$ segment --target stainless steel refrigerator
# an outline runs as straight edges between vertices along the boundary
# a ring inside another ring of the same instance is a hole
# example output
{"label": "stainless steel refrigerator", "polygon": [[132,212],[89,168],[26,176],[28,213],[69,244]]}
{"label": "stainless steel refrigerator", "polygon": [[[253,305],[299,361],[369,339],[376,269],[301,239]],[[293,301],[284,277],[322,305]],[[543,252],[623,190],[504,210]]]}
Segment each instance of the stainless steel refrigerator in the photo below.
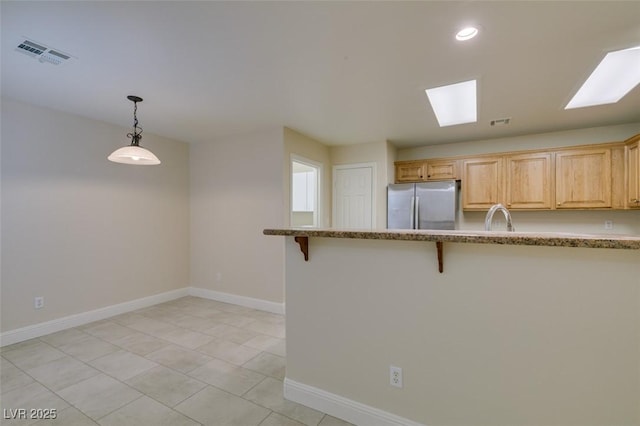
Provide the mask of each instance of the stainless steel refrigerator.
{"label": "stainless steel refrigerator", "polygon": [[457,202],[457,184],[455,180],[404,184],[392,184],[388,186],[387,193],[387,229],[455,229],[455,225]]}

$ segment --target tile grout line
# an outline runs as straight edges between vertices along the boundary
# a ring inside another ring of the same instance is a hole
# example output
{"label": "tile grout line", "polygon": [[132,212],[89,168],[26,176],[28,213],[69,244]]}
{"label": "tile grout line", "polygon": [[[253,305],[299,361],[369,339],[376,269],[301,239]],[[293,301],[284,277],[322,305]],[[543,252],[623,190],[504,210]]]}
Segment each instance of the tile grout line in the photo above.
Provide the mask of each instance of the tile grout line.
{"label": "tile grout line", "polygon": [[[60,395],[58,392],[50,388],[32,376],[26,371],[15,365],[5,358],[5,360],[11,363],[23,373],[31,378],[46,389],[54,394],[61,399],[71,407],[73,407],[79,411],[88,418],[98,424],[98,420],[102,419],[112,413],[123,408],[132,403],[145,396],[155,401],[173,411],[189,418],[199,424],[196,420],[181,412],[174,409],[174,407],[210,386],[233,396],[243,398],[241,397],[216,386],[202,381],[192,376],[180,372],[170,367],[157,363],[158,365],[185,376],[205,385],[202,389],[187,397],[183,400],[171,407],[151,396],[139,390],[133,386],[120,379],[85,362],[76,358],[72,355],[68,354],[61,350],[60,351],[67,356],[74,359],[99,372],[98,375],[103,374],[124,385],[140,393],[140,396],[125,404],[116,408],[98,419],[94,419]],[[59,390],[61,391],[97,376],[95,375],[71,384],[68,386]],[[156,367],[152,367],[126,380],[130,380],[141,375],[145,374],[150,370]],[[60,350],[49,343],[42,341],[39,342],[49,346],[54,349]],[[61,359],[63,357],[50,361],[42,365],[50,364]],[[125,349],[125,351],[144,358],[143,356],[136,354]],[[260,382],[260,383],[270,376],[264,375],[265,376]],[[260,404],[244,399],[248,401],[262,407]],[[274,412],[267,407],[263,407],[271,412]],[[101,340],[98,336],[93,336]],[[108,357],[109,354],[103,355]],[[237,366],[235,367],[242,368],[241,366]],[[227,361],[219,360],[227,363]]]}
{"label": "tile grout line", "polygon": [[[58,391],[62,391],[67,388],[73,386],[97,376],[97,375],[102,374],[140,393],[140,396],[125,404],[116,408],[98,419],[94,419],[79,408],[66,399],[56,391],[50,388],[35,378],[25,370],[19,367],[2,355],[5,361],[12,363],[11,364],[23,373],[52,393],[56,396],[61,399],[71,407],[76,409],[88,418],[98,424],[97,421],[145,396],[182,415],[185,415],[168,406],[164,403],[143,392],[140,391],[134,387],[114,376],[93,366],[86,361],[81,360],[70,354],[47,342],[42,340],[38,336],[38,342],[46,345],[55,350],[57,350],[69,357],[77,361],[94,370],[98,371],[98,374],[75,382],[64,388]],[[120,348],[125,351],[137,356],[144,358],[144,356],[136,354],[116,344],[107,341],[97,336],[84,332],[88,335],[107,343],[109,343]],[[195,378],[179,372],[176,370],[158,363],[157,366],[162,366],[185,376],[193,379],[205,385],[205,388],[210,385]],[[128,379],[128,380],[143,374],[156,367],[152,367]],[[48,365],[65,357],[61,357],[43,364],[41,365]],[[111,354],[104,354],[106,355],[96,357],[95,360]],[[104,321],[109,319],[101,320],[99,321]],[[117,324],[121,326],[126,327],[120,324]],[[29,385],[25,385],[21,387],[28,386]],[[189,398],[188,396],[185,400]]]}
{"label": "tile grout line", "polygon": [[[36,383],[43,387],[50,392],[68,404],[68,407],[63,408],[62,411],[70,407],[72,407],[77,410],[92,421],[97,424],[98,424],[96,420],[92,418],[69,401],[64,398],[57,392],[35,378],[26,371],[14,364],[10,361],[3,357],[7,361],[14,365],[17,368],[24,374],[30,377]],[[63,358],[59,358],[46,363],[42,365],[45,365]],[[78,382],[70,385],[72,386],[90,378],[86,378]],[[40,342],[48,345],[55,349],[58,349],[45,342],[41,341]],[[21,386],[24,387],[29,386],[30,384]],[[37,424],[40,420],[37,421],[32,424]]]}
{"label": "tile grout line", "polygon": [[109,415],[125,407],[142,398],[146,396],[149,397],[143,393],[140,393],[140,396],[116,408],[104,415],[95,420],[99,424],[99,420],[103,419]]}
{"label": "tile grout line", "polygon": [[[47,362],[41,365],[46,365],[67,357],[80,363],[98,372],[96,375],[78,381],[60,390],[61,391],[98,375],[102,374],[140,393],[140,396],[114,409],[95,420],[84,413],[84,412],[61,396],[58,392],[51,389],[42,383],[23,369],[4,357],[4,352],[2,358],[19,371],[69,405],[62,410],[71,407],[77,410],[88,418],[94,423],[98,424],[97,421],[139,400],[145,396],[167,408],[172,411],[184,416],[198,423],[196,420],[181,412],[173,409],[195,395],[204,390],[209,386],[232,396],[240,398],[257,406],[268,410],[268,414],[258,423],[261,424],[275,411],[256,402],[246,399],[245,396],[254,388],[262,383],[268,378],[283,382],[281,378],[243,366],[266,353],[267,354],[279,358],[287,358],[280,355],[272,353],[266,350],[245,345],[251,339],[239,344],[225,339],[218,336],[208,334],[191,328],[178,325],[170,321],[162,320],[153,317],[147,316],[144,312],[135,314],[136,311],[131,311],[135,315],[139,315],[144,318],[163,323],[169,326],[182,330],[189,331],[211,337],[215,340],[221,340],[229,342],[239,346],[259,351],[256,355],[251,358],[240,365],[235,364],[198,350],[211,342],[205,343],[195,348],[186,347],[179,343],[165,339],[134,328],[112,319],[123,314],[121,314],[94,322],[100,322],[109,323],[123,327],[135,333],[140,333],[146,336],[160,340],[167,343],[167,345],[156,350],[148,352],[144,355],[133,352],[127,348],[111,341],[106,340],[102,337],[93,334],[84,328],[76,327],[71,328],[76,330],[84,334],[88,337],[92,337],[101,342],[111,345],[117,349],[113,352],[97,356],[93,358],[85,360],[81,360],[74,355],[60,348],[63,346],[74,344],[73,340],[56,346],[41,339],[42,336],[34,339],[34,343],[41,343],[52,349],[60,352],[63,356],[54,360]],[[186,397],[178,402],[172,407],[139,390],[133,386],[90,364],[89,363],[118,351],[118,349],[149,361],[154,362],[155,366],[145,370],[127,379],[130,380],[145,374],[150,370],[159,366],[203,385],[202,389]],[[213,360],[217,360],[241,369],[244,369],[264,376],[260,381],[244,392],[240,395],[236,395],[209,383],[201,381],[200,379],[189,374],[207,363],[200,366],[196,366],[187,371],[182,371],[147,358],[148,355],[161,350],[168,345],[172,345],[184,351],[208,357]],[[254,309],[249,311],[240,313],[236,312],[225,312],[234,315],[244,316],[253,320],[241,326],[232,325],[221,321],[220,323],[229,326],[256,334],[253,338],[261,336],[272,338],[284,341],[284,338],[244,328],[248,325],[262,321],[261,319],[253,317],[249,314],[257,310]],[[189,306],[182,306],[175,309],[170,309],[177,314],[182,310],[189,309]],[[271,318],[264,318],[270,325],[276,327],[281,325],[276,323],[272,322]],[[278,412],[277,414],[295,421],[298,421]],[[194,316],[194,318],[208,319],[209,318]],[[85,337],[83,336],[75,340],[80,340]],[[211,319],[212,322],[218,322],[214,319]],[[324,419],[326,413],[320,420]]]}
{"label": "tile grout line", "polygon": [[[208,356],[216,360],[221,361],[239,368],[245,368],[250,371],[258,373],[264,376],[264,378],[254,385],[249,389],[240,395],[236,395],[212,384],[205,382],[201,381],[187,372],[183,373],[168,366],[158,363],[158,364],[164,366],[162,367],[168,368],[187,377],[195,379],[197,381],[206,385],[203,389],[187,397],[178,403],[173,406],[175,407],[180,404],[206,388],[206,386],[210,386],[214,388],[227,393],[234,396],[237,396],[247,401],[255,404],[266,409],[270,412],[260,423],[264,422],[264,421],[270,414],[274,412],[274,411],[267,407],[265,407],[253,401],[248,400],[244,397],[249,391],[257,386],[268,378],[270,377],[279,380],[279,379],[264,373],[244,367],[243,366],[247,363],[254,359],[266,351],[256,348],[252,348],[253,349],[260,350],[260,352],[250,359],[246,361],[243,365],[237,365],[204,352],[198,351],[198,348],[209,344],[210,342],[204,344],[192,349],[184,347],[182,345],[172,342],[168,342],[174,345],[179,346],[184,349]],[[142,393],[146,396],[166,406],[165,404],[157,400],[151,396]],[[129,380],[146,373],[148,370],[144,371],[139,374],[128,379]],[[277,338],[275,336],[271,336],[261,333],[256,332],[259,336],[261,335],[264,336]],[[167,341],[167,340],[156,336],[150,335],[144,332],[140,331],[142,333],[147,335],[161,339]],[[124,327],[129,328],[136,331],[140,330],[137,330],[122,324],[118,324]],[[146,318],[155,319],[144,315],[144,313],[139,314]],[[224,340],[226,339],[221,339],[217,336],[212,336],[217,340]],[[189,373],[193,371],[201,367],[196,367],[189,371]],[[173,326],[175,325],[169,322],[165,322],[168,324]],[[181,411],[174,410],[179,413],[185,415]],[[235,327],[239,329],[245,329],[242,327]],[[244,346],[244,344],[236,344],[239,346]],[[186,328],[182,327],[177,326],[184,329],[193,330]],[[139,355],[147,359],[145,355]],[[167,407],[169,408],[173,410],[174,407]],[[251,348],[250,345],[245,347]],[[205,333],[200,333],[203,334],[210,336]],[[114,344],[118,347],[120,345]],[[135,387],[131,386],[132,387],[137,390]],[[230,343],[235,343],[234,341]],[[149,353],[156,352],[153,351]],[[279,355],[271,354],[277,356]],[[251,323],[258,321],[257,320]],[[126,384],[129,386],[131,385]],[[197,317],[200,318],[202,317]],[[159,321],[161,320],[156,320]],[[160,321],[163,322],[165,321]],[[253,330],[248,330],[251,331]],[[125,349],[127,348],[122,348]]]}

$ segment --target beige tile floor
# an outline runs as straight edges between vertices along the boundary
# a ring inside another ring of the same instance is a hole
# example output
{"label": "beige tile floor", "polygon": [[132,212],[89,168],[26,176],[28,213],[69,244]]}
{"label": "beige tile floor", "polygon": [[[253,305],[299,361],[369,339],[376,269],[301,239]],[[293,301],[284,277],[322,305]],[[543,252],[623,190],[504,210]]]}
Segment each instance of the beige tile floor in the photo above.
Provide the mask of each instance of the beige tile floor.
{"label": "beige tile floor", "polygon": [[[284,399],[282,392],[285,373],[285,332],[283,316],[196,297],[186,297],[176,300],[1,348],[0,381],[0,406],[3,414],[0,420],[1,425],[38,425],[171,426],[191,425],[234,426],[344,426],[349,424],[323,413]],[[56,409],[56,420],[10,419],[10,410],[22,409]]]}

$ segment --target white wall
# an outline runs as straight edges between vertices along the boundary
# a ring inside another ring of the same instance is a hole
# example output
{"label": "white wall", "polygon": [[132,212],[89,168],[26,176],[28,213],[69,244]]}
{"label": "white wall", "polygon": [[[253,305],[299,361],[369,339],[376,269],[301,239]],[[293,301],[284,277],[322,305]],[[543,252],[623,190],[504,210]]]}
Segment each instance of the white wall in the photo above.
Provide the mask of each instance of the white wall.
{"label": "white wall", "polygon": [[[152,149],[164,162],[158,167],[130,167],[106,161],[106,154],[129,142],[125,135],[130,129],[4,99],[2,103],[1,192],[2,332],[191,285],[201,288],[280,303],[284,302],[283,242],[262,235],[262,229],[287,225],[289,218],[289,159],[292,152],[325,164],[323,183],[324,227],[331,226],[331,165],[358,162],[377,162],[377,228],[386,226],[386,184],[393,180],[392,162],[397,153],[388,142],[330,148],[289,129],[278,128],[192,146],[145,133],[142,143]],[[625,139],[640,130],[640,124],[487,141],[399,150],[398,159],[435,157]],[[514,212],[517,230],[548,230],[602,233],[604,220],[614,220],[614,233],[640,234],[640,214],[636,212]],[[465,229],[481,229],[485,214],[473,212],[460,215]],[[45,309],[33,310],[33,297],[45,296]]]}
{"label": "white wall", "polygon": [[[431,242],[359,240],[315,238],[309,240],[310,258],[306,263],[292,237],[286,237],[287,325],[287,379],[427,425],[489,425],[493,426],[556,425],[596,426],[609,425],[640,426],[640,250],[510,246],[454,243],[444,243],[444,273],[438,273],[435,244]],[[389,365],[403,368],[404,387],[400,389],[389,386]],[[315,398],[315,391],[306,396],[319,407],[333,398]],[[355,414],[351,404],[346,404],[342,413]]]}
{"label": "white wall", "polygon": [[[407,149],[397,149],[398,161],[407,160],[460,156],[512,151],[552,148],[567,146],[592,144],[622,141],[640,132],[640,123],[629,124],[531,135],[451,144],[431,145]],[[631,211],[582,210],[578,211],[542,211],[512,212],[515,228],[519,231],[549,231],[606,234],[640,234],[640,211]],[[460,230],[484,230],[485,212],[467,212],[459,211],[457,225]],[[607,219],[613,221],[614,227],[610,230],[605,229],[604,223]]]}
{"label": "white wall", "polygon": [[[516,231],[525,232],[566,232],[575,233],[640,235],[640,212],[632,210],[581,210],[575,211],[556,210],[552,211],[511,211],[512,219]],[[458,229],[465,230],[484,230],[484,223],[487,212],[470,212],[458,211]],[[493,230],[506,230],[505,218],[498,212],[494,217]],[[605,229],[605,221],[612,221],[613,229]]]}
{"label": "white wall", "polygon": [[429,145],[413,148],[402,148],[397,151],[398,161],[456,156],[466,156],[499,152],[553,148],[566,146],[583,145],[623,141],[636,134],[640,133],[640,123],[634,123],[621,125],[581,129],[557,132],[553,132],[528,135],[458,143],[435,145]]}
{"label": "white wall", "polygon": [[388,140],[386,144],[387,148],[387,163],[386,167],[387,173],[387,183],[395,183],[395,164],[394,164],[397,159],[397,148],[390,142]]}
{"label": "white wall", "polygon": [[191,285],[199,288],[279,303],[284,302],[283,241],[262,235],[263,229],[283,226],[285,208],[283,182],[283,128],[278,128],[255,133],[235,136],[202,144],[192,144],[190,151],[191,197]]}
{"label": "white wall", "polygon": [[[188,286],[189,282],[189,183],[188,164],[189,148],[187,144],[155,136],[147,129],[141,143],[152,150],[163,162],[158,166],[129,166],[109,162],[106,157],[115,149],[131,142],[125,137],[129,129],[2,98],[1,161],[1,246],[1,319],[3,332]],[[35,296],[45,297],[45,307],[34,311],[33,300]]]}

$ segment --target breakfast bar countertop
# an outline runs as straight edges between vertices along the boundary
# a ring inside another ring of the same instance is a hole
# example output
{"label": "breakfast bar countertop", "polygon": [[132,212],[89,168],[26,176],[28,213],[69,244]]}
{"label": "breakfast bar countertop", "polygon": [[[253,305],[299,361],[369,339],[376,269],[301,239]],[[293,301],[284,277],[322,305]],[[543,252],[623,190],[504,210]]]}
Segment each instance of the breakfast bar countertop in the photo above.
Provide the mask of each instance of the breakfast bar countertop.
{"label": "breakfast bar countertop", "polygon": [[339,238],[358,239],[387,240],[423,241],[492,244],[566,247],[604,248],[619,249],[640,249],[640,236],[630,235],[602,234],[585,234],[546,232],[508,232],[457,230],[350,230],[306,228],[280,228],[278,229],[264,229],[263,233],[267,235],[305,237]]}

